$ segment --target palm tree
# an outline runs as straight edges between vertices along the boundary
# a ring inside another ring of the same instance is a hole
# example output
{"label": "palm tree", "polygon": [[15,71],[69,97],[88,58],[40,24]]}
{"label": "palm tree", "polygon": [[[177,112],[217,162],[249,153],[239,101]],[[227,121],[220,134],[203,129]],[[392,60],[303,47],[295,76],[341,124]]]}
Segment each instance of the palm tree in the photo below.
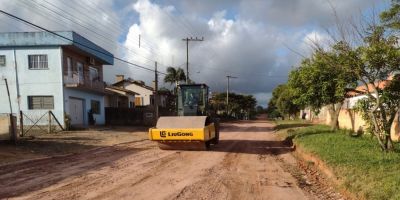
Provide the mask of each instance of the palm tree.
{"label": "palm tree", "polygon": [[186,80],[186,76],[184,70],[181,68],[177,68],[177,69],[172,67],[168,67],[167,70],[167,74],[164,79],[164,82],[172,84],[175,84],[175,89],[178,86],[181,81],[185,81]]}

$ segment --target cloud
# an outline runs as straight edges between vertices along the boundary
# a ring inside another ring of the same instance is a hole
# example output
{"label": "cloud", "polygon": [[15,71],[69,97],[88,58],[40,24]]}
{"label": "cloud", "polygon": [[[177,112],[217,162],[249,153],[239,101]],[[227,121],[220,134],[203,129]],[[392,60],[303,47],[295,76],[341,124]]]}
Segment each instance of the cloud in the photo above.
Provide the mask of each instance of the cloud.
{"label": "cloud", "polygon": [[338,16],[344,18],[349,17],[353,14],[357,13],[360,11],[382,2],[379,0],[350,0],[346,1],[334,0],[328,1],[330,0],[272,0],[266,1],[258,0],[250,1],[242,0],[239,7],[240,11],[239,12],[241,17],[252,19],[256,21],[263,21],[269,24],[276,26],[296,27],[313,24],[329,27],[335,23],[333,8],[337,12]]}
{"label": "cloud", "polygon": [[[47,29],[55,31],[60,31],[73,30],[97,43],[101,46],[108,49],[114,53],[117,53],[114,50],[118,49],[117,39],[120,33],[119,31],[113,31],[109,29],[121,29],[118,22],[116,13],[112,9],[112,3],[98,0],[86,1],[84,2],[76,0],[72,0],[67,3],[61,0],[47,0],[41,1],[37,0],[27,1],[17,1],[0,0],[1,9]],[[23,23],[19,22],[4,15],[0,15],[0,21],[4,22],[0,24],[1,30],[14,31],[41,31],[40,29],[34,28]]]}
{"label": "cloud", "polygon": [[[153,49],[160,49],[161,54],[150,53],[146,54],[145,50],[137,48],[137,45],[125,42],[126,46],[149,56],[161,62],[164,66],[158,69],[165,70],[166,66],[177,66],[184,67],[186,60],[186,48],[182,38],[189,37],[204,37],[204,42],[191,42],[189,48],[190,77],[195,81],[209,84],[213,91],[225,91],[227,82],[226,76],[231,75],[239,78],[231,80],[231,91],[255,95],[261,105],[265,105],[271,91],[279,84],[286,82],[288,72],[297,65],[302,58],[299,54],[307,56],[311,51],[310,45],[312,41],[326,43],[330,39],[319,26],[331,26],[333,21],[332,8],[326,0],[311,1],[301,0],[289,1],[285,0],[259,1],[204,1],[200,3],[195,1],[172,1],[153,3],[147,0],[138,0],[133,6],[133,10],[139,15],[139,21],[131,25],[127,38],[135,38],[140,34],[154,43]],[[338,14],[348,13],[358,8],[363,9],[378,1],[372,0],[368,1],[355,0],[351,1],[337,1],[331,2]],[[147,72],[136,70],[133,78],[144,79],[149,83],[152,79],[153,75]],[[128,55],[127,58],[140,62],[146,62],[146,60],[134,55]]]}
{"label": "cloud", "polygon": [[[139,0],[135,2],[108,1],[94,0],[86,1],[72,0],[67,3],[61,0],[49,0],[17,1],[0,0],[0,5],[2,9],[52,30],[74,30],[120,57],[153,70],[156,60],[160,71],[165,71],[168,66],[181,67],[185,68],[186,56],[186,44],[182,39],[188,37],[205,37],[203,42],[189,42],[190,78],[197,82],[207,83],[215,93],[225,91],[227,82],[226,75],[239,77],[231,80],[231,90],[235,92],[255,95],[260,105],[266,105],[271,92],[277,85],[286,82],[288,72],[299,63],[303,55],[308,55],[310,51],[310,40],[326,41],[328,37],[321,27],[330,27],[334,22],[329,1],[323,0],[272,0],[268,1],[256,0],[225,0],[217,1],[175,0],[159,1]],[[113,82],[115,74],[123,74],[150,84],[154,78],[153,72],[116,61],[114,66],[106,66],[103,71],[106,81]],[[331,0],[332,4],[340,17],[345,17],[360,10],[365,10],[379,0],[361,0],[335,1]],[[28,31],[33,29],[28,26],[11,20],[0,14],[0,29],[10,31]],[[164,76],[160,76],[161,82]]]}
{"label": "cloud", "polygon": [[[200,17],[190,22],[191,26],[203,33],[204,38],[204,42],[194,42],[190,43],[189,58],[191,79],[197,82],[203,82],[211,86],[213,91],[224,91],[226,88],[226,75],[238,76],[238,79],[231,79],[231,88],[233,92],[252,94],[271,91],[276,85],[276,84],[285,80],[284,76],[290,68],[289,64],[282,61],[282,58],[278,56],[276,50],[284,39],[276,29],[266,27],[262,24],[243,19],[228,19],[225,10],[221,10],[215,12],[211,18],[206,21]],[[177,9],[172,6],[161,6],[150,2],[146,0],[140,0],[132,7],[139,15],[140,23],[133,23],[126,39],[138,37],[139,33],[155,43],[157,49],[160,49],[167,54],[159,55],[154,59],[162,60],[164,65],[179,66],[185,67],[186,55],[185,43],[181,39],[189,36],[182,27],[178,28],[176,26],[184,26],[177,22],[177,18],[183,16],[176,16],[173,12]],[[134,78],[151,80],[153,75],[147,72],[137,70],[134,74]],[[145,51],[138,48],[137,45],[125,42],[126,47],[141,51]],[[134,55],[129,55],[128,59],[142,62],[146,61]],[[260,97],[265,97],[265,95],[257,95]],[[275,73],[279,73],[277,77]]]}
{"label": "cloud", "polygon": [[[67,31],[72,30],[80,34],[119,57],[129,51],[123,47],[118,41],[124,30],[121,25],[121,16],[125,16],[126,12],[119,12],[112,8],[115,6],[112,1],[91,0],[89,1],[71,0],[67,2],[62,0],[35,0],[29,1],[17,0],[13,1],[5,0],[0,0],[0,8],[5,11],[52,31]],[[4,31],[12,32],[43,31],[20,22],[4,15],[0,15],[0,29]],[[119,73],[129,72],[129,70],[123,69],[119,66],[105,66],[104,71],[105,77],[111,77],[115,70]]]}

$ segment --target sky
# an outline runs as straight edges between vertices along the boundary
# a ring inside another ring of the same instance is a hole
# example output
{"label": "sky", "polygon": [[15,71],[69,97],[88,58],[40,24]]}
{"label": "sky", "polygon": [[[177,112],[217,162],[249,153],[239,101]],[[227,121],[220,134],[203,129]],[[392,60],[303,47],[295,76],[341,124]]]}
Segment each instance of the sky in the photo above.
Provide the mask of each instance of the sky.
{"label": "sky", "polygon": [[[266,107],[272,91],[278,85],[286,82],[289,71],[298,66],[302,59],[312,51],[310,46],[313,41],[326,41],[330,37],[326,30],[334,29],[335,25],[362,16],[371,17],[390,6],[390,0],[217,0],[139,0],[135,1],[121,0],[108,1],[100,0],[72,0],[68,1],[58,0],[0,0],[0,9],[39,25],[53,31],[65,31],[72,30],[82,35],[120,58],[147,68],[154,69],[156,61],[160,72],[165,72],[168,66],[186,68],[186,43],[183,38],[201,38],[205,40],[189,42],[189,78],[198,83],[207,83],[213,92],[226,92],[228,75],[238,77],[230,80],[231,92],[255,95],[259,105]],[[155,73],[116,60],[114,66],[104,66],[104,77],[106,82],[110,83],[114,82],[116,74],[122,74],[133,79],[144,81],[151,86]],[[37,29],[0,14],[0,30],[4,32],[19,31],[38,31]],[[161,87],[171,88],[170,83],[164,83],[162,74],[159,79]]]}

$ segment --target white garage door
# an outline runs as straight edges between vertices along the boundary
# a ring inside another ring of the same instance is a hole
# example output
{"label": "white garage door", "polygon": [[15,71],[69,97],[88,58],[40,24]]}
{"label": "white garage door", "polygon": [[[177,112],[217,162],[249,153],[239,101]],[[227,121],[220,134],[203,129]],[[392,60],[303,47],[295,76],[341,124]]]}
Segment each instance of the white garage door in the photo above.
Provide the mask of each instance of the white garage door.
{"label": "white garage door", "polygon": [[71,121],[71,125],[83,125],[84,123],[84,114],[83,116],[84,110],[84,106],[83,101],[82,99],[70,98],[69,100],[70,104],[69,111],[70,109],[69,115],[70,113]]}

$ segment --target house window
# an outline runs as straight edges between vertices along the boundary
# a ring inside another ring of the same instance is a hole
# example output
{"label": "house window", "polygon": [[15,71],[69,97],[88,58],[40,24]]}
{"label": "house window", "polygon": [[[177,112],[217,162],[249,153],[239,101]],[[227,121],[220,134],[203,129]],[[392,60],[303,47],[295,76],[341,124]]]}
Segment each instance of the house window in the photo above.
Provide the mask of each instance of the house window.
{"label": "house window", "polygon": [[3,66],[1,67],[6,66],[6,56],[4,55],[0,55],[0,66]]}
{"label": "house window", "polygon": [[72,77],[72,61],[70,57],[67,57],[67,73],[68,77]]}
{"label": "house window", "polygon": [[129,104],[129,108],[134,108],[134,102],[130,101]]}
{"label": "house window", "polygon": [[99,81],[99,78],[98,69],[97,69],[93,67],[89,67],[89,73],[91,82],[92,81]]}
{"label": "house window", "polygon": [[100,101],[92,100],[91,101],[91,109],[94,114],[100,114]]}
{"label": "house window", "polygon": [[28,107],[30,110],[41,109],[54,109],[54,97],[52,96],[28,96]]}
{"label": "house window", "polygon": [[48,60],[47,55],[28,55],[29,65],[29,69],[48,69]]}
{"label": "house window", "polygon": [[82,84],[84,83],[84,71],[83,71],[84,69],[83,64],[80,62],[78,62],[76,63],[78,75],[78,82]]}
{"label": "house window", "polygon": [[142,106],[142,97],[135,97],[135,105],[138,106]]}

